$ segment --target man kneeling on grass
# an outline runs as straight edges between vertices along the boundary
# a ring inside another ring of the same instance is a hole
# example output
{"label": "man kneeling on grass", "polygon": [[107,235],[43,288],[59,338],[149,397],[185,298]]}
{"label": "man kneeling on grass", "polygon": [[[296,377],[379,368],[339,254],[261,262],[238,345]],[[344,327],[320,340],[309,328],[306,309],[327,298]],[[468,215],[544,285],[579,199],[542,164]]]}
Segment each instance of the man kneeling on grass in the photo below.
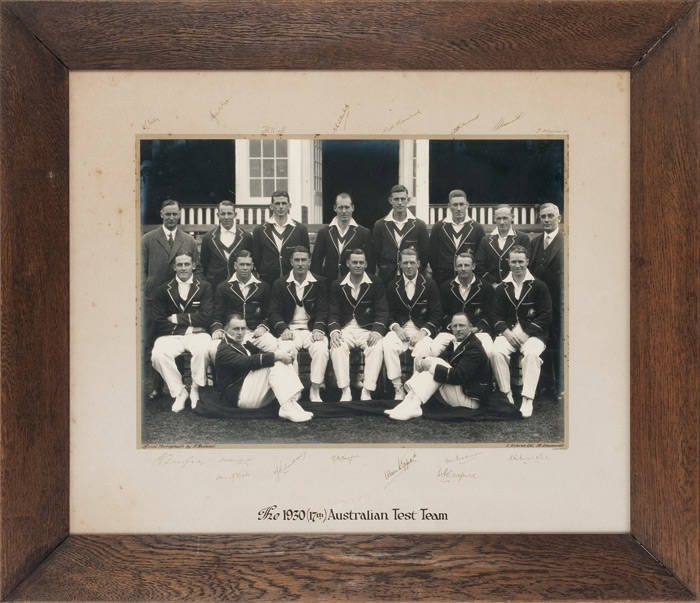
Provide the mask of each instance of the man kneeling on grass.
{"label": "man kneeling on grass", "polygon": [[397,420],[406,420],[422,416],[422,404],[426,403],[436,392],[443,401],[450,406],[478,409],[483,398],[488,390],[491,379],[491,373],[487,356],[478,338],[474,335],[467,316],[462,312],[454,314],[448,328],[454,337],[454,341],[448,344],[439,357],[430,356],[415,360],[416,371],[404,386],[407,392],[405,399],[392,409],[384,411],[391,418]]}
{"label": "man kneeling on grass", "polygon": [[222,401],[243,408],[252,409],[261,408],[276,399],[280,403],[279,417],[295,422],[303,422],[312,419],[313,413],[304,410],[298,403],[303,386],[292,366],[293,356],[288,351],[263,352],[250,342],[244,343],[246,332],[246,321],[241,314],[231,314],[225,326],[223,339],[217,350],[215,358],[216,387]]}

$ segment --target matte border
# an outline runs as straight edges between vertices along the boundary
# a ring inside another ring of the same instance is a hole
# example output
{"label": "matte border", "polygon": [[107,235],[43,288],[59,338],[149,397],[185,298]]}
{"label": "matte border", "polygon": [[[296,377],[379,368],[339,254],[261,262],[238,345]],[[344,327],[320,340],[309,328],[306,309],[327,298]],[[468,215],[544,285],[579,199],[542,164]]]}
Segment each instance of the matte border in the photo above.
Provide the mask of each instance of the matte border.
{"label": "matte border", "polygon": [[[700,173],[697,160],[700,148],[700,0],[599,0],[399,1],[293,0],[92,2],[0,1],[0,353],[0,596],[27,599],[305,598],[310,599],[608,599],[665,600],[692,599],[700,590],[700,410],[700,307]],[[233,69],[614,69],[631,71],[631,534],[623,535],[185,536],[68,536],[69,381],[68,214],[68,72],[83,69]]]}

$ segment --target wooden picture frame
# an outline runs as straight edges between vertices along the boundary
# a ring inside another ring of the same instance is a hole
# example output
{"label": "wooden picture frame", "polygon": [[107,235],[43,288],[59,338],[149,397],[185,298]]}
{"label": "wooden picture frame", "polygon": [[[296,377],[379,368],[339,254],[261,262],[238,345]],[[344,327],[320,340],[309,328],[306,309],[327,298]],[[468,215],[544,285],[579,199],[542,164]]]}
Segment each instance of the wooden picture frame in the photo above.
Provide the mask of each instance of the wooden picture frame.
{"label": "wooden picture frame", "polygon": [[[700,174],[697,161],[700,148],[700,4],[698,0],[573,0],[433,1],[310,1],[58,2],[0,0],[0,224],[2,273],[0,411],[0,596],[13,599],[361,599],[599,599],[681,600],[700,594],[700,412],[699,408]],[[73,536],[69,535],[69,388],[68,75],[71,70],[104,69],[609,69],[631,71],[631,528],[630,534],[510,535],[115,535]]]}

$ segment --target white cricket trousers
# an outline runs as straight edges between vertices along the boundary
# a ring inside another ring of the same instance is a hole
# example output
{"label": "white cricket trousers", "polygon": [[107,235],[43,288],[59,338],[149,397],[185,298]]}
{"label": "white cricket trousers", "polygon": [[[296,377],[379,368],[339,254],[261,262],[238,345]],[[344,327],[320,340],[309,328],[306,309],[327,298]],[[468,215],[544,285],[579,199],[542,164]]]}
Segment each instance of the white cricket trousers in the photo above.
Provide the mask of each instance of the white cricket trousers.
{"label": "white cricket trousers", "polygon": [[322,340],[318,341],[313,340],[312,332],[304,329],[297,329],[292,330],[293,336],[293,340],[279,340],[279,349],[286,351],[294,356],[294,369],[298,372],[297,355],[299,350],[303,349],[307,349],[311,358],[310,369],[310,380],[312,384],[321,385],[324,383],[326,369],[329,358],[328,339],[324,336]]}
{"label": "white cricket trousers", "polygon": [[382,339],[370,347],[366,346],[370,331],[359,327],[347,326],[341,330],[342,342],[338,348],[331,347],[330,354],[338,388],[342,389],[350,385],[350,350],[358,347],[362,349],[364,357],[364,378],[363,387],[369,391],[375,391],[383,359],[383,350]]}
{"label": "white cricket trousers", "polygon": [[[387,378],[391,381],[402,377],[400,358],[400,354],[411,348],[412,350],[412,357],[419,358],[430,355],[432,339],[427,335],[417,342],[414,349],[411,346],[409,341],[403,342],[399,338],[393,331],[389,331],[383,339],[383,345],[384,361],[386,368]],[[414,335],[420,331],[410,320],[403,327],[409,339]]]}
{"label": "white cricket trousers", "polygon": [[206,386],[206,375],[207,357],[211,339],[208,333],[194,333],[186,335],[174,335],[158,337],[154,344],[151,355],[151,361],[154,368],[163,378],[172,397],[176,397],[184,387],[181,375],[176,366],[175,359],[185,352],[189,352],[191,356],[191,374],[193,383],[201,387]]}
{"label": "white cricket trousers", "polygon": [[517,340],[517,346],[511,345],[504,336],[500,335],[494,340],[493,351],[490,360],[494,375],[500,391],[507,395],[511,390],[509,361],[511,354],[519,350],[522,355],[522,396],[534,399],[539,379],[542,362],[540,356],[547,346],[538,338],[528,336],[518,324],[512,330]]}
{"label": "white cricket trousers", "polygon": [[[253,331],[247,328],[244,343],[251,342],[263,352],[273,352],[277,350],[278,340],[271,333],[267,332],[257,339],[252,338]],[[208,361],[213,366],[215,362],[216,353],[221,339],[211,340],[208,351]]]}
{"label": "white cricket trousers", "polygon": [[[444,384],[435,381],[431,373],[427,371],[423,371],[415,374],[405,383],[406,390],[414,393],[420,400],[422,405],[426,402],[439,390],[441,396],[446,403],[453,407],[463,407],[475,409],[479,409],[479,400],[475,398],[468,396],[464,393],[460,385]],[[449,363],[442,359],[437,359],[436,363],[446,367],[450,367]]]}
{"label": "white cricket trousers", "polygon": [[275,397],[282,406],[291,398],[299,394],[303,390],[303,386],[298,376],[292,367],[276,360],[273,366],[252,371],[245,377],[239,394],[238,407],[246,409],[260,408],[272,402]]}

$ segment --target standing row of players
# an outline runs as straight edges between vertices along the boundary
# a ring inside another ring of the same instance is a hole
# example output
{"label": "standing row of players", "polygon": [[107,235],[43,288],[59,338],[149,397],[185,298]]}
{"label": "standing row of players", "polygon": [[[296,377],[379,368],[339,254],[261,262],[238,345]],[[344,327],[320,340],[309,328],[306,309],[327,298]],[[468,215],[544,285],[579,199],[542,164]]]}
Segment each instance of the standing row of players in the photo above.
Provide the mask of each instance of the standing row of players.
{"label": "standing row of players", "polygon": [[[539,211],[546,231],[533,241],[537,265],[548,270],[543,284],[529,272],[530,238],[512,230],[510,207],[501,205],[495,209],[496,229],[489,235],[467,216],[467,196],[461,191],[450,192],[447,218],[435,226],[428,240],[426,226],[407,212],[408,194],[399,184],[389,193],[390,213],[376,223],[372,234],[352,220],[354,206],[348,194],[337,195],[334,221],[319,231],[312,258],[308,253],[308,234],[304,226],[289,218],[289,197],[285,191],[272,194],[272,217],[250,235],[235,225],[233,204],[225,201],[219,205],[219,226],[204,238],[200,255],[204,278],[194,275],[196,251],[193,239],[178,229],[179,203],[166,201],[162,209],[163,227],[143,236],[144,293],[155,322],[153,362],[175,396],[173,410],[183,409],[188,395],[195,406],[203,368],[216,352],[250,342],[274,364],[264,372],[293,363],[300,347],[311,348],[311,399],[318,402],[329,353],[326,334],[330,333],[330,351],[342,400],[350,400],[348,358],[351,347],[363,347],[366,363],[362,399],[370,399],[383,359],[398,401],[407,393],[401,380],[399,353],[411,347],[416,371],[431,365],[424,360],[456,351],[457,334],[440,333],[441,328],[465,321],[492,365],[498,386],[512,402],[507,358],[519,348],[524,355],[522,415],[530,416],[544,348],[548,340],[554,299],[554,331],[559,333],[561,309],[561,238],[558,232],[559,215],[556,206],[545,203]],[[217,359],[217,388],[227,389],[230,402],[245,406],[247,390],[241,387],[264,359],[241,345],[248,364],[244,374],[220,375]],[[174,357],[187,349],[184,339],[199,340],[193,351],[193,388],[188,394],[174,365]],[[478,406],[477,381],[491,381],[481,365],[471,372],[482,376],[473,383],[460,383],[463,393],[475,393],[465,405]],[[311,418],[296,403],[285,410],[286,393],[282,392],[280,414],[295,421]],[[176,278],[157,289],[156,263],[163,268],[160,279],[171,277],[170,262],[175,259]],[[428,255],[437,283],[420,274],[420,258]],[[246,324],[241,343],[235,340],[235,322]],[[266,391],[276,381],[268,374],[263,380]],[[206,301],[215,287],[214,308]],[[324,282],[335,280],[327,293]],[[227,319],[232,312],[239,316],[231,322]],[[206,342],[207,356],[199,352]],[[231,380],[237,387],[222,386]],[[490,338],[497,334],[495,347]],[[213,321],[205,315],[213,311]]]}

